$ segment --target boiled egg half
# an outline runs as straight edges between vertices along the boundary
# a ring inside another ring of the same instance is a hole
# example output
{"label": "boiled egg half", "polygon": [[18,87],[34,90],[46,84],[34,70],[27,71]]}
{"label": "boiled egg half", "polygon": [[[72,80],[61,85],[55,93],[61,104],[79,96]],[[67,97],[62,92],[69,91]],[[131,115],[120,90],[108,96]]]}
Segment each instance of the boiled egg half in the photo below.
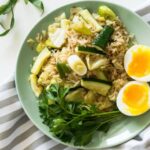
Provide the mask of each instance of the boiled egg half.
{"label": "boiled egg half", "polygon": [[131,47],[126,53],[124,59],[124,66],[127,73],[130,77],[138,81],[143,81],[145,82],[150,81],[150,47],[142,45],[135,45]]}
{"label": "boiled egg half", "polygon": [[130,81],[121,89],[117,97],[117,101],[116,101],[118,109],[124,114],[130,116],[137,116],[142,114],[149,110],[150,106],[150,88],[148,84],[149,83],[144,82],[134,81]]}

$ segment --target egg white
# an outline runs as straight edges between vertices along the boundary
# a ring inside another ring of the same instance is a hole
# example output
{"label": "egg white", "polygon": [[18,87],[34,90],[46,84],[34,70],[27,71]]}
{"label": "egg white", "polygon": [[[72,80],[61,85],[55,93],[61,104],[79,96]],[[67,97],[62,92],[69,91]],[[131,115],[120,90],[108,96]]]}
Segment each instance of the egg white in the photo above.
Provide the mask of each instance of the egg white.
{"label": "egg white", "polygon": [[[123,102],[123,96],[125,89],[129,86],[133,84],[137,84],[144,85],[148,87],[148,105],[150,109],[150,88],[148,84],[148,83],[136,81],[131,81],[127,83],[119,92],[119,94],[118,94],[116,103],[119,110],[119,111],[128,116],[137,116],[143,114],[144,112],[141,112],[137,114],[133,114],[129,111],[129,107]],[[145,113],[147,111],[149,110],[145,110]]]}
{"label": "egg white", "polygon": [[[144,45],[135,45],[133,46],[130,48],[129,48],[124,57],[124,67],[128,75],[127,69],[128,71],[128,66],[132,61],[133,52],[134,52],[140,47]],[[149,82],[150,80],[150,74],[142,77],[138,77],[129,75],[132,79],[139,81],[145,82]]]}

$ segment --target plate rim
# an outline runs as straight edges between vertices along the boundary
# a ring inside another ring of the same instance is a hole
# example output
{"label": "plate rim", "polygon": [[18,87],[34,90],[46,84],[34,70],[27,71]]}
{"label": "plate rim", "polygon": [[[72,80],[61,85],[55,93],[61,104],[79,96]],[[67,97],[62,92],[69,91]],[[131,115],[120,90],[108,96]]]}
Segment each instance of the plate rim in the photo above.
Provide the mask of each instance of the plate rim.
{"label": "plate rim", "polygon": [[28,112],[22,101],[21,96],[19,91],[18,74],[17,75],[18,70],[19,58],[21,54],[21,52],[25,43],[26,43],[27,38],[34,28],[38,26],[39,22],[40,23],[48,16],[52,13],[56,12],[60,9],[64,7],[70,6],[71,5],[75,5],[79,3],[94,2],[100,2],[108,4],[114,5],[121,8],[122,9],[124,9],[132,13],[133,14],[140,20],[150,29],[150,28],[149,24],[142,19],[136,12],[134,12],[126,7],[119,4],[113,2],[109,2],[104,0],[77,0],[79,1],[71,2],[70,2],[66,4],[62,5],[59,7],[51,11],[49,11],[49,13],[44,16],[37,22],[33,25],[22,43],[20,50],[18,52],[16,64],[15,73],[15,82],[17,94],[22,107],[25,113],[35,126],[43,133],[49,137],[53,140],[61,144],[74,148],[81,149],[85,149],[89,150],[94,149],[108,148],[112,148],[112,147],[120,145],[127,142],[144,130],[150,123],[150,121],[141,128],[136,132],[132,133],[132,135],[124,140],[120,141],[117,141],[109,146],[91,147],[90,148],[82,146],[76,146],[70,143],[67,143],[63,142],[57,138],[49,134],[41,128],[39,127],[38,123],[36,123],[32,117]]}

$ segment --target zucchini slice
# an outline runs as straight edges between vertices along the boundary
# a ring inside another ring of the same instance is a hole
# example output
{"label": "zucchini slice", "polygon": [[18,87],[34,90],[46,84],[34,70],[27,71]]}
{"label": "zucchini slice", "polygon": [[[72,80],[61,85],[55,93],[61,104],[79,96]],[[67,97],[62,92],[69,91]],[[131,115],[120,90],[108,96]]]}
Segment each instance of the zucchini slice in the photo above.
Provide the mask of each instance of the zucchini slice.
{"label": "zucchini slice", "polygon": [[66,77],[66,73],[67,74],[71,71],[69,67],[64,63],[57,63],[56,66],[60,76],[62,78]]}
{"label": "zucchini slice", "polygon": [[71,101],[76,102],[82,102],[84,99],[85,93],[86,95],[86,90],[83,88],[79,88],[75,90],[70,92],[66,97],[66,101],[73,102]]}
{"label": "zucchini slice", "polygon": [[89,90],[86,95],[85,94],[84,100],[86,104],[94,104],[94,103],[97,98],[98,94],[90,90]]}
{"label": "zucchini slice", "polygon": [[82,10],[80,12],[81,17],[82,16],[85,21],[93,27],[94,27],[97,32],[101,31],[102,30],[102,26],[99,24],[98,23],[87,9]]}
{"label": "zucchini slice", "polygon": [[104,19],[108,19],[112,20],[116,19],[116,15],[109,7],[105,6],[101,6],[98,8],[98,12],[100,16],[106,18]]}
{"label": "zucchini slice", "polygon": [[99,47],[103,49],[105,49],[110,39],[112,34],[113,34],[114,30],[111,26],[105,26],[98,36],[94,39],[93,44],[94,45]]}
{"label": "zucchini slice", "polygon": [[42,86],[38,86],[37,81],[37,76],[35,74],[31,74],[30,77],[30,79],[31,87],[36,97],[40,97],[39,96],[41,93],[43,89]]}
{"label": "zucchini slice", "polygon": [[50,56],[51,53],[50,52],[46,47],[45,49],[41,51],[33,65],[32,70],[31,68],[31,73],[36,74],[34,75],[38,75],[38,74],[40,71],[42,67],[45,62]]}
{"label": "zucchini slice", "polygon": [[106,80],[108,80],[103,71],[99,70],[96,71],[96,77],[99,79],[108,81]]}
{"label": "zucchini slice", "polygon": [[90,35],[92,34],[91,30],[88,26],[83,20],[83,19],[80,18],[82,17],[76,16],[75,15],[72,21],[73,22],[72,27],[75,31],[81,33],[81,34]]}
{"label": "zucchini slice", "polygon": [[91,78],[83,78],[81,81],[81,86],[85,88],[96,92],[104,96],[106,96],[108,92],[111,87],[111,83],[112,82],[103,80]]}
{"label": "zucchini slice", "polygon": [[92,56],[88,55],[87,54],[86,59],[87,65],[89,70],[93,70],[106,66],[108,63],[108,59],[106,58],[96,58],[94,59],[90,57]]}
{"label": "zucchini slice", "polygon": [[76,52],[88,54],[95,54],[106,55],[106,52],[103,51],[96,48],[96,47],[82,46],[78,46],[77,48],[76,46],[76,50],[75,48]]}

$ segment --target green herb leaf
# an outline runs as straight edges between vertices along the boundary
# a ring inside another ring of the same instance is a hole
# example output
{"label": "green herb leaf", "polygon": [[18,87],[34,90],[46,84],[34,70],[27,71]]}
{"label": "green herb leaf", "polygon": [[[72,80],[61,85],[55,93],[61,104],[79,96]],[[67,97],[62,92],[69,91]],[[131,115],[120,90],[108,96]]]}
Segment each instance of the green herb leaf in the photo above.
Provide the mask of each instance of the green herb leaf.
{"label": "green herb leaf", "polygon": [[44,6],[42,0],[25,0],[26,3],[30,2],[36,7],[42,11],[43,14],[44,12]]}
{"label": "green herb leaf", "polygon": [[[65,96],[69,93],[70,89],[64,87],[57,84],[53,84],[41,94],[39,103],[39,107],[40,113],[44,123],[49,126],[50,130],[56,137],[65,142],[68,142],[73,141],[73,144],[83,146],[81,145],[86,145],[91,142],[92,138],[96,131],[98,131],[107,132],[109,129],[112,123],[119,119],[122,115],[119,111],[105,112],[100,112],[95,106],[82,103],[78,103],[68,102],[65,100]],[[55,103],[50,105],[48,104],[48,100],[49,98],[55,101]]]}
{"label": "green herb leaf", "polygon": [[[18,0],[9,0],[8,2],[0,6],[0,15],[6,15],[11,12],[12,16],[10,20],[10,25],[8,29],[7,30],[1,22],[0,21],[0,25],[4,30],[4,32],[0,33],[0,36],[3,36],[7,34],[13,27],[15,22],[13,10],[15,5],[16,5],[17,1]],[[44,6],[41,0],[24,0],[26,4],[29,2],[30,2],[36,7],[42,10],[42,14],[44,11]]]}
{"label": "green herb leaf", "polygon": [[7,29],[6,30],[4,26],[1,22],[0,25],[5,31],[1,33],[0,32],[0,36],[3,36],[7,34],[13,27],[15,22],[14,17],[13,9],[17,1],[18,0],[13,0],[9,1],[5,4],[0,6],[0,15],[4,15],[9,13],[10,11],[12,15],[10,23],[10,27]]}
{"label": "green herb leaf", "polygon": [[13,10],[12,11],[12,16],[10,26],[8,29],[6,29],[5,28],[1,22],[0,24],[2,27],[3,28],[6,30],[4,32],[0,33],[0,36],[4,36],[5,35],[13,28],[14,24],[15,23]]}
{"label": "green herb leaf", "polygon": [[7,14],[11,11],[12,11],[13,8],[17,2],[17,0],[10,0],[5,4],[0,6],[0,15],[4,14],[2,15]]}

